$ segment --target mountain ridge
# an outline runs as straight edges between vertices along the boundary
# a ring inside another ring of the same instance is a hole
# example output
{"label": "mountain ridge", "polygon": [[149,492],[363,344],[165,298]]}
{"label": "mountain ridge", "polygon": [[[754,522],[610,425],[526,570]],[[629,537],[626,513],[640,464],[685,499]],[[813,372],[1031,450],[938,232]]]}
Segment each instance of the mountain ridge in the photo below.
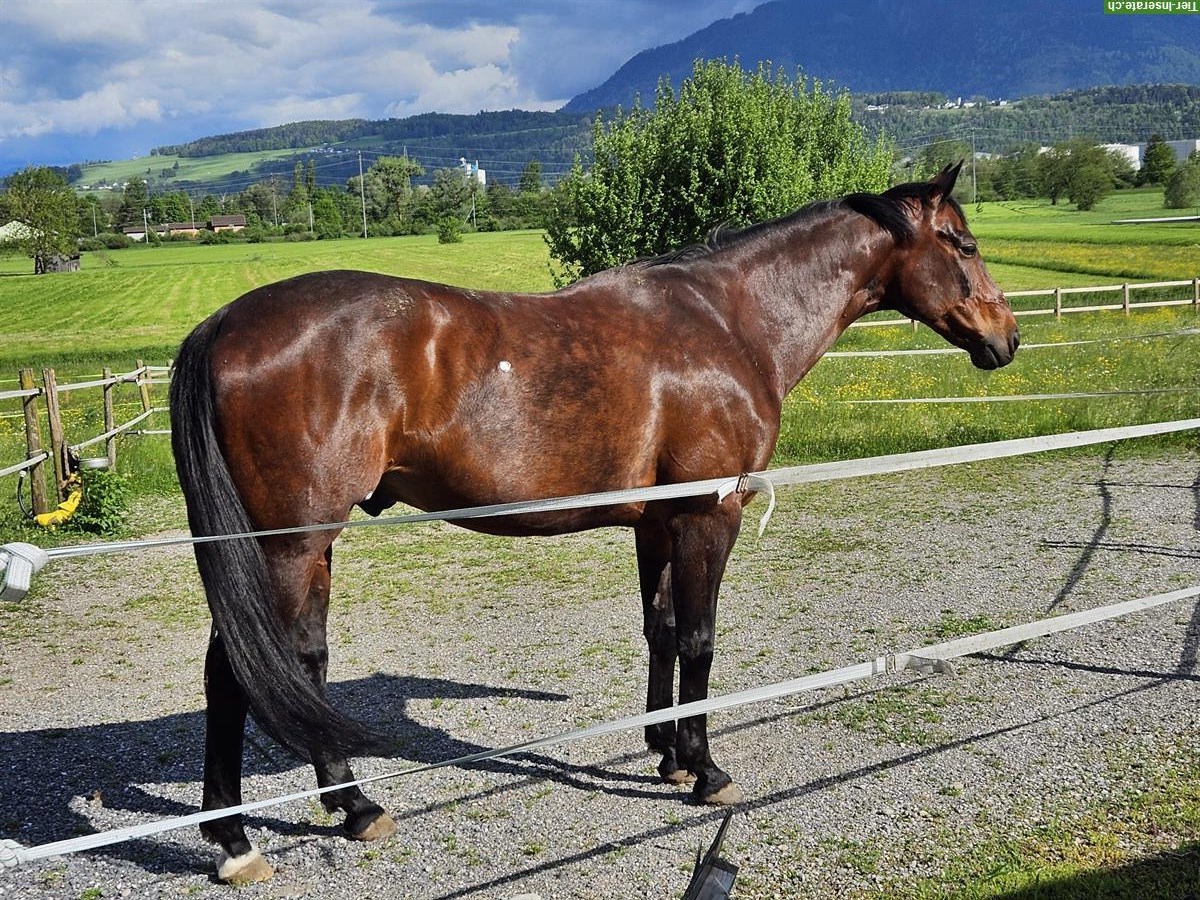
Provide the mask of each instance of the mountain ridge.
{"label": "mountain ridge", "polygon": [[1151,83],[1200,84],[1200,15],[1107,15],[1098,0],[1064,0],[1049,6],[1042,0],[1007,0],[1003,5],[985,0],[959,0],[950,6],[939,0],[907,0],[903,5],[885,0],[861,0],[836,12],[807,0],[773,0],[745,13],[716,21],[681,40],[639,52],[600,85],[571,99],[561,109],[567,113],[630,105],[639,95],[643,105],[652,105],[657,82],[665,75],[675,87],[690,74],[695,58],[738,58],[746,69],[765,61],[790,73],[797,70],[855,93],[894,91],[937,91],[950,96],[999,98],[1041,95],[1100,86]]}

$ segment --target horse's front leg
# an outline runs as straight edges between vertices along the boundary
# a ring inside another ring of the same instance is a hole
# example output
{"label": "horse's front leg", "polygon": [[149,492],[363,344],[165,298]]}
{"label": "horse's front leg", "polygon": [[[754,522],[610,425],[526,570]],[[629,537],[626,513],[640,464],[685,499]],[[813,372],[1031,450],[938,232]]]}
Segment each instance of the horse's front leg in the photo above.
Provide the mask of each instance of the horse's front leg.
{"label": "horse's front leg", "polygon": [[[677,514],[670,520],[669,529],[672,538],[671,581],[680,667],[679,704],[706,699],[715,646],[715,623],[718,592],[728,558],[738,534],[741,520],[741,505],[736,495],[706,511]],[[694,795],[697,800],[708,804],[730,805],[742,802],[745,796],[728,775],[712,760],[707,733],[707,717],[702,715],[683,719],[678,723],[676,751],[679,764],[696,776]]]}
{"label": "horse's front leg", "polygon": [[[649,654],[646,711],[651,712],[674,705],[674,688],[676,661],[678,652],[671,592],[670,559],[670,538],[660,523],[638,526],[635,533],[640,592],[643,604],[644,632]],[[650,750],[661,755],[657,771],[669,783],[680,784],[695,780],[692,775],[678,763],[676,755],[676,725],[670,721],[645,727],[645,740]]]}
{"label": "horse's front leg", "polygon": [[[293,632],[301,661],[321,690],[325,691],[328,659],[326,619],[329,599],[332,548],[330,545],[313,568],[308,591],[307,603],[293,625]],[[388,837],[396,832],[396,825],[382,807],[366,798],[361,789],[356,786],[321,794],[321,801],[327,811],[343,810],[346,816],[343,826],[348,836],[356,840],[371,841]],[[345,758],[318,747],[312,747],[311,754],[318,785],[325,787],[354,781],[354,775]]]}

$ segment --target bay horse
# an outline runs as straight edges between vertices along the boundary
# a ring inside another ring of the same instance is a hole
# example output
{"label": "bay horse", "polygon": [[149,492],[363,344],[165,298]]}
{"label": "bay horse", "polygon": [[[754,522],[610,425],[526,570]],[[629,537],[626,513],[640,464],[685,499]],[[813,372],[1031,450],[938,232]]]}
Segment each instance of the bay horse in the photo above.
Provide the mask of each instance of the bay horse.
{"label": "bay horse", "polygon": [[[1006,299],[988,274],[960,206],[950,197],[961,163],[924,182],[812,204],[784,218],[711,237],[707,244],[606,270],[553,293],[532,295],[477,291],[359,271],[310,273],[252,290],[199,324],[179,349],[171,391],[172,446],[193,534],[206,535],[345,521],[355,504],[374,515],[396,503],[437,510],[737,475],[766,468],[776,444],[784,398],[853,320],[885,308],[921,321],[988,370],[1007,365],[1018,347],[1018,328]],[[333,708],[326,698],[326,623],[334,530],[199,544],[194,549],[214,621],[205,664],[206,720],[203,808],[212,811],[241,803],[241,763],[247,711],[279,744],[313,764],[321,787],[354,780],[347,756],[388,752],[393,743]],[[750,493],[663,501],[462,522],[465,527],[505,535],[552,535],[614,525],[633,528],[649,661],[647,710],[671,707],[678,661],[680,704],[706,698],[713,655],[718,590]],[[647,727],[644,737],[666,782],[690,782],[700,803],[735,804],[744,796],[711,756],[704,715]],[[217,875],[230,883],[267,878],[273,869],[248,840],[240,815],[202,825],[204,835],[221,846]],[[348,836],[369,841],[395,832],[393,819],[355,787],[322,795],[327,810],[343,810]]]}

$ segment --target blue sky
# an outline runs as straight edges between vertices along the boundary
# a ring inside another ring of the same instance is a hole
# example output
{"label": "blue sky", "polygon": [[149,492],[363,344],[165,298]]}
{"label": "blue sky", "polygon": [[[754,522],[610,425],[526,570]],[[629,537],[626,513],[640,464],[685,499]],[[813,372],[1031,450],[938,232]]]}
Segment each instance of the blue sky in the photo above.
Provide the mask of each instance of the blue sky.
{"label": "blue sky", "polygon": [[579,92],[598,85],[637,51],[680,39],[715,20],[750,10],[762,0],[509,0],[13,0],[0,3],[0,174],[23,166],[124,158],[145,154],[153,147],[208,135],[311,119],[403,117],[423,112],[471,113],[497,109],[554,109]]}

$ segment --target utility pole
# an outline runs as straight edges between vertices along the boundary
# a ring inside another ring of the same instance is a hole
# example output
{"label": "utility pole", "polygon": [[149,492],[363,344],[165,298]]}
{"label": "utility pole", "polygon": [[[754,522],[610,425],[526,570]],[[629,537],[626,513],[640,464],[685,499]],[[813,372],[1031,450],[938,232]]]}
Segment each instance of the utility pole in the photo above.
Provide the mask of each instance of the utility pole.
{"label": "utility pole", "polygon": [[148,244],[149,242],[149,236],[148,213],[147,209],[143,207],[144,233],[143,241]]}
{"label": "utility pole", "polygon": [[973,128],[971,132],[972,150],[972,205],[978,204],[977,197],[977,183],[976,176],[977,160],[975,140],[975,132]]}
{"label": "utility pole", "polygon": [[313,232],[314,228],[313,210],[311,201],[308,202],[309,222],[309,233]]}
{"label": "utility pole", "polygon": [[189,191],[188,197],[191,220],[191,226],[194,231],[195,229],[195,224],[194,205],[192,196]]}
{"label": "utility pole", "polygon": [[367,237],[367,221],[365,203],[365,187],[362,162],[362,154],[360,150],[358,153],[358,161],[360,185],[360,196],[361,202],[363,231],[362,235],[364,239]]}

